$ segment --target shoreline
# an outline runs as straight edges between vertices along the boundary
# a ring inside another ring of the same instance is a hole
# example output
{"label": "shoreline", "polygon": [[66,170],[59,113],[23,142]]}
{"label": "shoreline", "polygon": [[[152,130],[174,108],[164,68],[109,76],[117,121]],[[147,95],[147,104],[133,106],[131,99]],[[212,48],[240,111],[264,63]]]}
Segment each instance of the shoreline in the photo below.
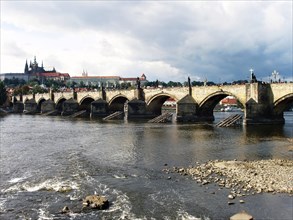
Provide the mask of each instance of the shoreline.
{"label": "shoreline", "polygon": [[165,169],[162,171],[169,172],[173,172],[189,176],[201,185],[215,184],[219,186],[217,187],[230,189],[229,199],[234,199],[237,197],[252,195],[265,192],[274,194],[279,193],[287,193],[291,196],[293,196],[293,160],[275,159],[268,160],[248,161],[239,161],[235,160],[231,161],[219,160],[209,161],[202,164],[198,163],[194,166],[186,168],[181,168],[173,167],[173,170]]}

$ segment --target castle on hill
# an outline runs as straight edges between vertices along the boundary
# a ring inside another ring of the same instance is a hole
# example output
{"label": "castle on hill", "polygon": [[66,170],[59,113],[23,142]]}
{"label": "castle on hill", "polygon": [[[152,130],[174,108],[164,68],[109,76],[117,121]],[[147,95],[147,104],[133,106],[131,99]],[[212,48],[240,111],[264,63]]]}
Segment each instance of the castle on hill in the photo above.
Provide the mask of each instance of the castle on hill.
{"label": "castle on hill", "polygon": [[40,67],[38,63],[35,55],[33,62],[31,60],[29,66],[27,60],[26,60],[24,69],[24,73],[5,73],[0,75],[0,78],[2,81],[6,79],[17,79],[27,81],[25,82],[36,79],[42,82],[45,80],[54,80],[65,81],[68,79],[70,79],[70,75],[67,73],[60,73],[56,71],[55,67],[53,67],[53,69],[49,70],[45,70],[43,63],[43,61]]}
{"label": "castle on hill", "polygon": [[83,71],[82,76],[76,76],[70,77],[69,73],[61,73],[56,71],[55,67],[49,70],[44,69],[43,61],[40,66],[37,61],[36,56],[34,56],[34,60],[29,62],[26,60],[23,73],[6,73],[0,74],[0,80],[4,81],[6,79],[12,80],[14,79],[23,80],[27,82],[36,79],[41,83],[45,82],[46,80],[63,81],[67,81],[78,84],[83,84],[87,86],[92,85],[101,87],[102,85],[108,88],[115,88],[119,85],[125,84],[129,84],[134,87],[138,82],[142,87],[147,81],[145,74],[142,73],[140,77],[121,77],[116,75],[114,76],[96,76],[98,75],[89,76],[87,72]]}
{"label": "castle on hill", "polygon": [[55,67],[54,66],[52,70],[45,70],[43,66],[43,61],[41,66],[39,66],[37,60],[36,62],[36,57],[35,55],[33,63],[32,61],[30,61],[30,65],[28,67],[27,59],[26,61],[24,70],[24,74],[32,75],[40,73],[56,73]]}

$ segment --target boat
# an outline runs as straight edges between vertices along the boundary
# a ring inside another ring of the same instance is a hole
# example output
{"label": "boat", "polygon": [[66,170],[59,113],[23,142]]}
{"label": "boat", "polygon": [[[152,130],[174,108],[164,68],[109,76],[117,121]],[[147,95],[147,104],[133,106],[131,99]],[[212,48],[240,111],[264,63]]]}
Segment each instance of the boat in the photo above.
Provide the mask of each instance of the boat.
{"label": "boat", "polygon": [[225,108],[221,108],[221,111],[224,112],[237,112],[242,111],[242,109],[235,106],[226,106]]}

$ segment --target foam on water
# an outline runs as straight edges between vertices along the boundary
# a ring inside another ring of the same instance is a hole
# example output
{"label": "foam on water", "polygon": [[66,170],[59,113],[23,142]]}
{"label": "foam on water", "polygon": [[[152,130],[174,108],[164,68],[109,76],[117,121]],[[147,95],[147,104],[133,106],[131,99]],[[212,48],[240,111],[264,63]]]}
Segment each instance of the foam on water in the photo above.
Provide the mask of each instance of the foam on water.
{"label": "foam on water", "polygon": [[17,178],[14,178],[8,181],[10,183],[16,183],[20,182],[26,178],[27,177],[21,177]]}
{"label": "foam on water", "polygon": [[[8,188],[0,191],[5,192],[16,192],[25,191],[29,192],[46,191],[51,191],[65,193],[64,196],[68,197],[72,200],[78,200],[89,194],[96,194],[104,196],[111,202],[109,209],[96,213],[69,213],[68,216],[72,219],[94,215],[102,215],[102,218],[111,216],[110,219],[125,219],[142,220],[151,219],[155,220],[157,219],[144,216],[138,217],[132,212],[133,206],[127,194],[118,189],[112,188],[105,184],[100,182],[98,179],[92,176],[86,171],[81,164],[76,164],[74,172],[71,176],[70,180],[65,180],[60,177],[44,180],[34,183],[28,181],[24,181],[27,177],[14,178],[8,181],[12,185]],[[54,215],[48,211],[49,204],[43,204],[35,210],[37,212],[39,220],[49,220],[54,219]],[[179,209],[176,219],[179,220],[203,220],[202,219],[191,215],[185,211]],[[149,195],[151,199],[159,205],[164,207],[165,201],[169,198],[162,197],[161,192]],[[4,210],[5,201],[4,199],[0,201],[0,210]],[[88,188],[81,187],[82,185],[91,186],[92,193],[88,192]],[[126,178],[126,175],[118,175],[113,178]],[[173,219],[175,217],[166,216],[165,215],[164,220]]]}
{"label": "foam on water", "polygon": [[211,220],[207,217],[200,218],[193,216],[187,212],[183,210],[179,210],[177,211],[178,217],[175,219],[180,220]]}
{"label": "foam on water", "polygon": [[125,175],[118,175],[114,174],[113,177],[117,179],[126,179],[128,177]]}
{"label": "foam on water", "polygon": [[50,215],[47,211],[43,209],[39,209],[38,212],[38,220],[53,220],[54,218],[54,216]]}
{"label": "foam on water", "polygon": [[76,182],[65,180],[61,180],[57,178],[53,178],[55,179],[48,179],[44,181],[37,183],[23,182],[21,183],[18,181],[13,185],[9,187],[6,189],[2,189],[1,192],[5,192],[24,191],[33,192],[43,190],[61,192],[71,191],[71,190],[80,188],[79,187],[79,183],[78,185]]}
{"label": "foam on water", "polygon": [[0,198],[0,212],[4,212],[5,210],[5,204],[7,200],[7,198]]}

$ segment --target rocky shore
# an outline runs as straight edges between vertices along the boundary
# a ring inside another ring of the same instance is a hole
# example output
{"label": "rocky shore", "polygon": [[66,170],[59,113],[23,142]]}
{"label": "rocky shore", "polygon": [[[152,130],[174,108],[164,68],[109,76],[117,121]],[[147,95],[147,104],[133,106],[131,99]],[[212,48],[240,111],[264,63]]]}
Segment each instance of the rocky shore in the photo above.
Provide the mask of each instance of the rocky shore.
{"label": "rocky shore", "polygon": [[174,172],[179,173],[182,175],[190,175],[198,184],[205,185],[212,183],[216,184],[221,188],[227,188],[231,190],[227,198],[231,199],[248,195],[265,192],[272,193],[288,193],[293,196],[293,160],[288,160],[272,159],[270,160],[248,161],[223,161],[217,160],[213,161],[209,161],[203,164],[197,163],[195,166],[187,168],[181,168],[173,167],[174,170],[164,169],[165,172]]}

